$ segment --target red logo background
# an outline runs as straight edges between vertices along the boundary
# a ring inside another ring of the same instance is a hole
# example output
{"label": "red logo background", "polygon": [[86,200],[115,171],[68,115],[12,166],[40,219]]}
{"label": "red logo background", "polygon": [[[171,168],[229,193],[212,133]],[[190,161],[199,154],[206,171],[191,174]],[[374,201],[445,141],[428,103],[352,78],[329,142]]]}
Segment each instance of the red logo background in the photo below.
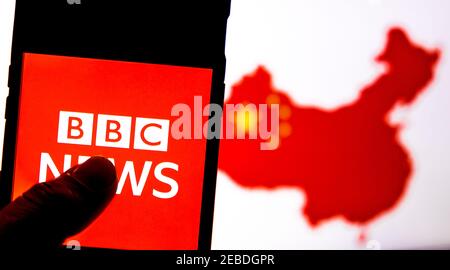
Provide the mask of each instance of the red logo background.
{"label": "red logo background", "polygon": [[[99,155],[114,158],[119,179],[126,161],[133,161],[138,181],[145,161],[153,161],[150,173],[141,196],[137,197],[133,196],[128,178],[121,194],[116,196],[106,210],[93,224],[80,234],[73,237],[84,246],[129,249],[196,249],[198,238],[206,140],[174,140],[169,135],[168,152],[99,147],[95,146],[96,128],[95,124],[98,113],[112,115],[169,119],[172,123],[174,119],[170,114],[172,106],[178,103],[192,104],[194,95],[202,96],[204,101],[209,101],[212,75],[212,70],[206,69],[114,61],[43,55],[25,53],[24,57],[16,153],[16,164],[14,172],[14,199],[38,181],[41,152],[48,152],[61,172],[65,154],[72,154],[72,165],[75,165],[80,155],[86,156]],[[58,120],[60,110],[80,112],[94,113],[93,146],[57,144]],[[179,186],[178,194],[173,199],[159,199],[152,195],[153,188],[168,192],[169,186],[157,180],[154,176],[154,169],[160,162],[172,162],[179,165],[179,171],[166,170],[165,175],[177,181]],[[48,178],[54,177],[48,169],[47,174]],[[134,138],[134,128],[132,124],[131,133]]]}

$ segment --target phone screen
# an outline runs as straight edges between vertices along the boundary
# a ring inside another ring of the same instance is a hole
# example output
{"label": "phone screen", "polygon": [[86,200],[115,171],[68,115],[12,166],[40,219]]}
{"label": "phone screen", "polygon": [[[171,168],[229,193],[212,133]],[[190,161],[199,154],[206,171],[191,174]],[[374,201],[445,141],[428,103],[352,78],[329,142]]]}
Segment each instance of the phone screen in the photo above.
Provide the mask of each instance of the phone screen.
{"label": "phone screen", "polygon": [[[206,103],[210,100],[213,69],[61,56],[29,53],[24,53],[23,57],[15,163],[13,178],[13,198],[19,196],[33,185],[54,178],[72,166],[87,160],[90,156],[100,155],[108,158],[115,164],[119,183],[116,194],[111,203],[99,217],[81,233],[70,238],[87,247],[126,249],[197,249],[198,245],[205,160],[206,140],[204,136],[189,139],[196,121],[205,120],[201,111],[189,110],[199,98]],[[185,137],[173,136],[174,130],[184,132]],[[173,108],[184,108],[183,113]]]}

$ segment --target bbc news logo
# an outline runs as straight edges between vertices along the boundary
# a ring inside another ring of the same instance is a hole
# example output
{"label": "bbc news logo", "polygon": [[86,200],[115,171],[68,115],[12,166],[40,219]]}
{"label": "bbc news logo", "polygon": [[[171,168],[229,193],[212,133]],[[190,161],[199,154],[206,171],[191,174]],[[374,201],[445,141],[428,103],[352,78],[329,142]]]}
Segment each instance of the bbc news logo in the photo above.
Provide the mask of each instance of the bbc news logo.
{"label": "bbc news logo", "polygon": [[[58,136],[57,143],[70,144],[106,147],[119,148],[167,152],[168,148],[169,128],[169,120],[162,119],[146,118],[114,115],[98,114],[96,124],[96,130],[94,130],[94,113],[87,113],[64,111],[60,111],[59,116]],[[134,134],[131,133],[132,122],[134,122]],[[95,141],[93,143],[93,133],[96,132]]]}
{"label": "bbc news logo", "polygon": [[[117,115],[97,114],[81,112],[65,111],[60,111],[58,125],[57,143],[85,146],[92,146],[166,152],[168,151],[169,131],[169,120],[163,119],[136,117]],[[166,171],[178,172],[180,167],[177,163],[166,161],[158,163],[148,160],[144,161],[142,168],[136,168],[137,164],[132,160],[126,160],[120,175],[116,194],[121,195],[126,182],[130,183],[132,195],[137,197],[141,196],[149,178],[153,177],[158,181],[168,187],[163,190],[158,190],[155,186],[152,190],[152,196],[161,199],[171,199],[177,195],[179,188],[178,181],[166,175]],[[55,178],[61,174],[49,152],[42,152],[40,159],[39,182],[45,182],[47,178],[47,172],[49,169]],[[73,158],[72,154],[64,154],[63,172],[67,170],[72,166]],[[77,163],[79,164],[89,159],[89,156],[78,156]],[[116,163],[114,158],[107,158],[114,164]],[[141,172],[140,176],[136,172]]]}

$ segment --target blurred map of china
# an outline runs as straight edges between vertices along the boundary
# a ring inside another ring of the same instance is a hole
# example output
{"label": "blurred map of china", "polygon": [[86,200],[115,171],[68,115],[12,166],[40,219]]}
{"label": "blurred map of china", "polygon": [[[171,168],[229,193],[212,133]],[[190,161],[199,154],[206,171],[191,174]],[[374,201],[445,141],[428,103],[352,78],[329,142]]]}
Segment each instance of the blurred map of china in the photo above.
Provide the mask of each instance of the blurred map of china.
{"label": "blurred map of china", "polygon": [[402,125],[389,123],[388,116],[398,106],[412,106],[433,81],[440,56],[440,50],[425,48],[411,40],[402,28],[392,28],[387,35],[387,43],[382,53],[375,60],[385,65],[385,71],[362,89],[356,101],[330,111],[314,107],[297,106],[288,95],[273,87],[270,71],[261,65],[252,73],[245,76],[233,86],[231,96],[226,102],[230,104],[246,103],[263,104],[280,104],[280,144],[275,151],[260,151],[260,140],[222,140],[220,145],[219,168],[230,176],[236,183],[247,188],[268,188],[289,187],[302,189],[306,195],[306,204],[301,211],[312,227],[324,221],[337,217],[342,217],[349,222],[364,225],[395,208],[402,198],[408,186],[414,167],[408,150],[399,139]]}

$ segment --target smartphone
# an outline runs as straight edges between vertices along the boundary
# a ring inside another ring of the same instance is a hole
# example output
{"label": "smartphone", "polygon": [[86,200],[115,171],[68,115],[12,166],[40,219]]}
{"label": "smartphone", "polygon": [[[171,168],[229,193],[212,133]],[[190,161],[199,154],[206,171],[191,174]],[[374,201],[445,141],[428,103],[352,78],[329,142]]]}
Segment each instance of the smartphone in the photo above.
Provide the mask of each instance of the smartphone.
{"label": "smartphone", "polygon": [[9,94],[6,107],[6,123],[0,189],[0,206],[4,206],[35,184],[54,178],[69,168],[96,155],[107,157],[115,164],[119,183],[116,194],[111,203],[99,217],[81,233],[70,238],[84,247],[135,250],[210,250],[217,167],[219,139],[208,137],[208,103],[223,105],[224,87],[226,26],[230,8],[230,0],[199,1],[77,0],[30,1],[17,0],[16,6],[9,80]]}

